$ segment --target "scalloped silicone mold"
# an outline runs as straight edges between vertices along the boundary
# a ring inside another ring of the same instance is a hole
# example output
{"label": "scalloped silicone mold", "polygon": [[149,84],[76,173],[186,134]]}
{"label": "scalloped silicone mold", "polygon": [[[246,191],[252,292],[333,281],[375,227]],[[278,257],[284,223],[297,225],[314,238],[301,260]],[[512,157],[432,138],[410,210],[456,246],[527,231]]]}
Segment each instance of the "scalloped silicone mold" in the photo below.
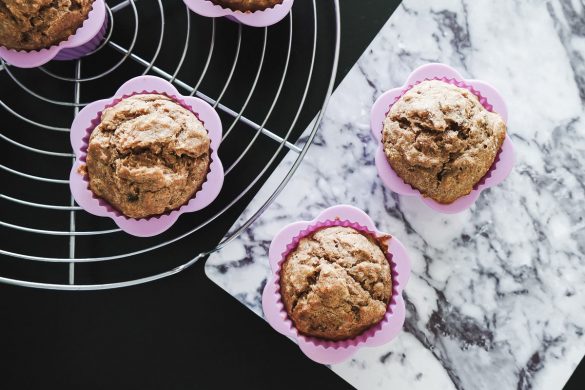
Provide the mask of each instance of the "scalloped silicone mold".
{"label": "scalloped silicone mold", "polygon": [[79,58],[89,53],[97,48],[101,43],[105,35],[107,28],[108,19],[104,0],[95,0],[89,13],[87,18],[78,30],[66,40],[61,42],[57,45],[39,50],[27,51],[22,50],[18,51],[0,46],[0,57],[10,64],[17,67],[24,68],[31,68],[41,66],[54,59],[59,60],[70,60]]}
{"label": "scalloped silicone mold", "polygon": [[290,224],[277,233],[270,246],[269,253],[269,259],[272,275],[267,283],[263,292],[262,302],[265,318],[275,330],[286,336],[296,340],[300,348],[310,359],[323,364],[332,364],[339,363],[349,358],[362,347],[372,347],[382,345],[392,340],[401,330],[405,319],[405,305],[402,296],[402,292],[410,276],[410,260],[404,247],[399,240],[391,236],[388,245],[387,258],[391,266],[393,287],[392,297],[389,303],[386,314],[382,321],[355,338],[341,341],[330,341],[304,335],[299,333],[290,319],[284,307],[280,293],[280,273],[281,265],[290,251],[296,248],[300,239],[323,227],[334,226],[348,226],[377,237],[388,236],[377,230],[374,223],[366,213],[355,207],[347,205],[339,205],[327,209],[322,212],[312,221],[303,221]]}
{"label": "scalloped silicone mold", "polygon": [[183,0],[187,7],[197,14],[208,17],[225,17],[248,26],[257,27],[266,27],[277,23],[289,14],[293,4],[294,0],[285,0],[280,4],[266,10],[251,12],[234,11],[215,4],[208,0]]}
{"label": "scalloped silicone mold", "polygon": [[444,64],[433,63],[421,66],[412,72],[403,86],[389,90],[379,97],[372,108],[371,117],[371,130],[378,144],[375,160],[379,175],[386,187],[399,194],[407,196],[417,196],[429,207],[440,212],[450,214],[461,212],[469,208],[478,198],[483,190],[494,186],[500,183],[510,174],[515,162],[515,151],[511,140],[508,134],[492,166],[485,176],[475,185],[471,193],[458,199],[451,204],[442,204],[422,195],[418,190],[403,181],[391,167],[386,158],[381,140],[384,120],[393,104],[405,93],[415,85],[427,80],[438,79],[468,89],[478,97],[482,105],[488,110],[497,113],[507,122],[508,110],[503,98],[494,87],[483,81],[471,79],[465,79],[454,69]]}
{"label": "scalloped silicone mold", "polygon": [[[222,137],[222,126],[219,116],[211,106],[202,100],[191,96],[182,96],[168,81],[152,76],[141,76],[129,80],[120,87],[112,98],[100,100],[89,104],[78,113],[73,122],[70,135],[71,143],[76,159],[70,173],[70,189],[77,203],[85,210],[94,215],[111,218],[124,231],[132,235],[144,237],[157,235],[169,229],[176,221],[181,214],[197,211],[209,205],[218,195],[223,185],[224,175],[223,167],[217,153]],[[174,99],[194,113],[202,121],[211,141],[211,162],[206,179],[201,188],[188,202],[179,208],[164,214],[147,218],[137,219],[126,217],[104,200],[95,196],[89,188],[88,177],[83,175],[78,171],[81,165],[85,163],[87,147],[90,134],[99,123],[101,112],[107,107],[115,104],[123,98],[140,93],[155,93],[164,94]]]}

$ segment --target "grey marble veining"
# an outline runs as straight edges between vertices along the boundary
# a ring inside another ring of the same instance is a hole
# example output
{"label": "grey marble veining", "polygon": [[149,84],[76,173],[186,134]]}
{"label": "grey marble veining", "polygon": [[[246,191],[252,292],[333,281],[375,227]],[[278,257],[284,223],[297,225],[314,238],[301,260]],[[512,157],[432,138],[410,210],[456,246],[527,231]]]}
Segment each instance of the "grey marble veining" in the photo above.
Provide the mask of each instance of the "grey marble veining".
{"label": "grey marble veining", "polygon": [[[577,0],[537,1],[438,0],[432,2],[408,0],[403,3],[334,94],[321,129],[295,177],[274,204],[240,238],[209,259],[205,268],[209,277],[261,316],[261,293],[269,272],[267,252],[273,234],[291,221],[313,218],[322,208],[345,202],[365,209],[381,229],[399,237],[411,254],[413,273],[405,292],[407,311],[405,330],[392,342],[379,348],[364,348],[350,360],[331,368],[356,387],[367,389],[561,389],[585,352],[585,111],[585,3]],[[412,69],[427,62],[445,62],[457,68],[465,76],[486,80],[498,88],[506,99],[510,110],[509,131],[517,151],[517,165],[507,181],[484,192],[472,209],[453,216],[435,213],[415,198],[400,197],[384,188],[374,166],[375,143],[369,131],[369,107],[384,90],[401,85]],[[296,156],[290,154],[271,177],[242,219],[271,193]]]}

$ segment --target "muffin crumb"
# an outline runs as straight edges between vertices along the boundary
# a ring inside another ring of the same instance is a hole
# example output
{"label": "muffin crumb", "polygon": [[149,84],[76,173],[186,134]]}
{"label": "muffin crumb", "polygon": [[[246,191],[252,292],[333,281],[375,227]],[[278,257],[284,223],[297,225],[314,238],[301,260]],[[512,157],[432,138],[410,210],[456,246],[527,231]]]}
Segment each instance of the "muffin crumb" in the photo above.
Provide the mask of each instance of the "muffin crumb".
{"label": "muffin crumb", "polygon": [[86,176],[87,174],[87,168],[86,164],[82,164],[78,167],[77,172],[82,176]]}

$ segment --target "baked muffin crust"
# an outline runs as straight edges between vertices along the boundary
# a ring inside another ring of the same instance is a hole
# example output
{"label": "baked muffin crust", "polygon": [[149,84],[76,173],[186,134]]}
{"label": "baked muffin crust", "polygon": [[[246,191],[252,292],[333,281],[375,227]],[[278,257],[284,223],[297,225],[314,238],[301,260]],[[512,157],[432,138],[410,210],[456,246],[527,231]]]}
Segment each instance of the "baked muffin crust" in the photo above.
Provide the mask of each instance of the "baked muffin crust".
{"label": "baked muffin crust", "polygon": [[296,248],[288,255],[281,268],[280,279],[281,294],[285,308],[296,327],[303,334],[331,340],[341,340],[355,337],[379,322],[384,318],[392,292],[392,283],[390,265],[385,255],[388,236],[378,240],[349,227],[328,227],[319,230],[301,240]]}
{"label": "baked muffin crust", "polygon": [[92,7],[93,0],[0,0],[0,45],[14,50],[37,50],[55,45],[67,39],[76,32],[78,28],[82,26]]}
{"label": "baked muffin crust", "polygon": [[277,5],[282,3],[284,0],[208,0],[225,8],[228,8],[235,11],[250,12],[258,11],[267,9],[272,8]]}
{"label": "baked muffin crust", "polygon": [[444,204],[451,203],[457,199],[470,193],[475,184],[479,182],[491,167],[504,141],[506,133],[506,125],[500,116],[485,109],[474,94],[467,90],[439,80],[432,80],[423,82],[413,87],[393,105],[385,120],[382,140],[387,159],[394,171],[407,183],[418,189],[422,194]]}
{"label": "baked muffin crust", "polygon": [[91,133],[87,153],[86,168],[89,179],[89,186],[95,195],[104,199],[128,217],[139,218],[162,214],[179,207],[187,202],[202,185],[205,180],[210,162],[210,140],[204,126],[194,114],[167,96],[155,94],[141,94],[132,96],[103,111],[100,124]]}

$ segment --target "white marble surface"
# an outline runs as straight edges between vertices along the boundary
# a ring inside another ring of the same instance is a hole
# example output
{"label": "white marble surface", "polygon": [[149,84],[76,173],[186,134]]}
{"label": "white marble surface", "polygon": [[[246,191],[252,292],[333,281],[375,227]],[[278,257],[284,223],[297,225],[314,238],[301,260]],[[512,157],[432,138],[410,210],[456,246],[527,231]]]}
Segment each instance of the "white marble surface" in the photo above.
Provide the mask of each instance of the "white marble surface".
{"label": "white marble surface", "polygon": [[[379,228],[395,235],[407,246],[412,259],[413,275],[406,289],[407,316],[404,332],[391,343],[375,349],[362,349],[353,359],[331,368],[356,387],[366,389],[561,389],[585,352],[585,162],[585,6],[582,0],[539,1],[535,0],[438,0],[433,2],[405,0],[333,96],[322,128],[302,165],[285,191],[260,219],[237,240],[206,262],[209,277],[261,316],[261,292],[268,274],[267,249],[274,232],[293,220],[313,218],[323,207],[346,202],[364,208],[377,223]],[[484,79],[498,88],[506,98],[510,109],[509,131],[517,149],[517,167],[503,184],[484,192],[472,209],[454,216],[436,214],[416,199],[400,197],[383,188],[374,166],[375,143],[369,132],[369,108],[382,91],[402,84],[411,70],[422,64],[435,61],[447,63],[459,69],[464,76]],[[265,199],[294,157],[289,155],[255,200],[252,209]]]}

